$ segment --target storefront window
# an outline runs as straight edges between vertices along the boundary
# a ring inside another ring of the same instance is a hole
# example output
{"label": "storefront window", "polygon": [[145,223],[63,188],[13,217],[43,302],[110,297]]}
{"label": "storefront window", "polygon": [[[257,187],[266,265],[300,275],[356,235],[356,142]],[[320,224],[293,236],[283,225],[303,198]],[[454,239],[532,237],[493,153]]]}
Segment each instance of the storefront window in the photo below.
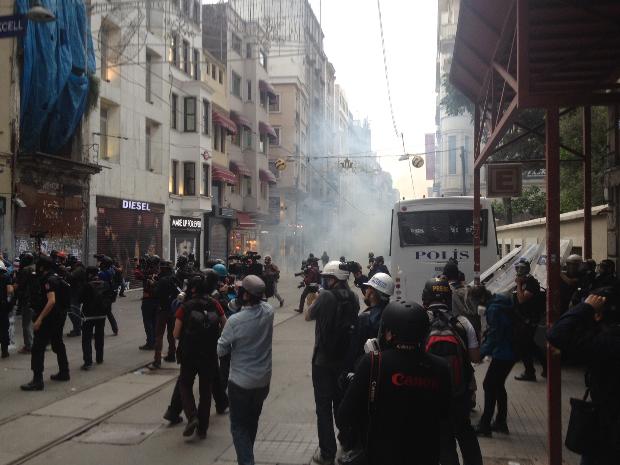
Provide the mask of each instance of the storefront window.
{"label": "storefront window", "polygon": [[190,196],[194,196],[196,193],[195,186],[195,172],[196,168],[194,162],[183,162],[184,174],[184,187],[182,195]]}

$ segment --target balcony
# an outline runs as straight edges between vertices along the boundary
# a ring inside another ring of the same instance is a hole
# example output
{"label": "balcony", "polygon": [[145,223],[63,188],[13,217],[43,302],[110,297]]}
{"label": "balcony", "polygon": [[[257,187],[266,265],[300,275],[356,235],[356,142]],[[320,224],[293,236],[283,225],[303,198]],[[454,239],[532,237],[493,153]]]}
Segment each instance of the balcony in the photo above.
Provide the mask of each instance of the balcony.
{"label": "balcony", "polygon": [[213,202],[211,197],[203,196],[179,196],[171,194],[170,199],[171,207],[178,207],[183,211],[188,213],[191,212],[202,213],[211,212]]}

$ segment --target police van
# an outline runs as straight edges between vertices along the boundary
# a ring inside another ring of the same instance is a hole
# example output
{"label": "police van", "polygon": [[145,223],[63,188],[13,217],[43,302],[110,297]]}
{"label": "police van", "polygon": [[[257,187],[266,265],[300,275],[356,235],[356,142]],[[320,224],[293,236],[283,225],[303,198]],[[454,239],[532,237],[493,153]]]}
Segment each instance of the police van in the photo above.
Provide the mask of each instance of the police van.
{"label": "police van", "polygon": [[[395,205],[392,214],[391,239],[390,251],[392,272],[396,285],[395,297],[420,302],[422,290],[426,281],[441,274],[447,261],[452,258],[457,260],[460,271],[464,272],[467,283],[474,279],[473,220],[473,197],[441,197],[399,201]],[[480,251],[481,271],[485,270],[498,261],[498,252],[494,217],[490,201],[483,198],[481,202],[481,247]]]}

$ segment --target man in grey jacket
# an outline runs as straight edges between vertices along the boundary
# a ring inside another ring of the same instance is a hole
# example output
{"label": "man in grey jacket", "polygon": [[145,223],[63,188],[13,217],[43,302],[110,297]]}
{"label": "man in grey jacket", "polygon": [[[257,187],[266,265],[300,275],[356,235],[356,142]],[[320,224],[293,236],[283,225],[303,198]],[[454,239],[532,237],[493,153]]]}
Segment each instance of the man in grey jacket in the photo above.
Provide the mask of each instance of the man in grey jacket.
{"label": "man in grey jacket", "polygon": [[219,339],[217,350],[219,357],[231,354],[228,390],[230,410],[231,431],[239,465],[254,465],[253,449],[258,427],[258,422],[264,401],[268,395],[272,369],[272,344],[274,312],[271,306],[262,300],[265,290],[265,283],[256,275],[249,275],[242,282],[237,299],[242,308],[230,317]]}

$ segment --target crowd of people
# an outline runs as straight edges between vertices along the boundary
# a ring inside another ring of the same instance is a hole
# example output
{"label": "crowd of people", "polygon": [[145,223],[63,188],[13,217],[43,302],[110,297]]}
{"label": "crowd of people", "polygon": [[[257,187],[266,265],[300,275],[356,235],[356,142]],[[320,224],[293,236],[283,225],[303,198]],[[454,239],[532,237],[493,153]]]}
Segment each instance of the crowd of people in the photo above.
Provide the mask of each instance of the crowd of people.
{"label": "crowd of people", "polygon": [[[425,284],[419,303],[394,298],[395,284],[382,258],[370,253],[367,267],[344,259],[329,262],[325,252],[319,260],[311,254],[302,266],[303,289],[298,310],[309,321],[315,321],[315,339],[311,363],[319,447],[312,461],[320,465],[334,464],[340,442],[340,464],[397,464],[414,463],[450,465],[459,463],[459,452],[465,465],[483,464],[478,436],[509,435],[507,378],[520,359],[525,371],[514,378],[527,383],[537,381],[534,359],[541,361],[541,377],[546,377],[545,351],[535,336],[546,313],[545,290],[531,273],[530,263],[523,257],[516,262],[514,293],[492,294],[483,286],[468,286],[456,260],[446,263],[442,273]],[[273,309],[267,302],[271,296],[284,303],[277,289],[281,271],[269,258],[250,253],[230,258],[229,266],[217,261],[201,272],[183,255],[174,264],[151,254],[139,262],[133,275],[142,282],[141,306],[146,342],[138,348],[155,353],[150,368],[159,369],[163,361],[180,363],[180,373],[164,418],[174,425],[188,419],[182,436],[206,438],[212,397],[218,414],[230,412],[231,432],[239,464],[254,464],[253,448],[263,403],[268,395],[272,370]],[[62,335],[67,315],[73,326],[68,336],[82,336],[83,370],[91,369],[94,363],[104,363],[104,326],[107,319],[116,335],[119,331],[111,306],[123,292],[121,272],[110,257],[97,255],[98,265],[86,267],[75,257],[57,253],[48,255],[23,253],[11,269],[0,259],[0,304],[2,357],[9,357],[9,315],[15,305],[22,315],[24,344],[19,352],[31,354],[32,381],[21,386],[24,391],[43,390],[44,352],[50,343],[58,361],[58,372],[50,377],[54,381],[68,381],[71,375]],[[617,394],[620,387],[620,293],[613,262],[604,259],[599,265],[571,254],[562,273],[562,317],[545,336],[566,357],[580,360],[586,367],[588,391],[597,414],[590,429],[595,432],[578,444],[584,465],[610,465],[620,458],[620,405]],[[483,413],[477,426],[469,419],[476,402],[475,366],[490,359],[482,386],[484,394]],[[362,311],[357,293],[349,284],[352,275],[367,307]],[[198,377],[199,398],[197,403],[192,389]],[[163,356],[164,337],[167,333],[168,352]]]}

